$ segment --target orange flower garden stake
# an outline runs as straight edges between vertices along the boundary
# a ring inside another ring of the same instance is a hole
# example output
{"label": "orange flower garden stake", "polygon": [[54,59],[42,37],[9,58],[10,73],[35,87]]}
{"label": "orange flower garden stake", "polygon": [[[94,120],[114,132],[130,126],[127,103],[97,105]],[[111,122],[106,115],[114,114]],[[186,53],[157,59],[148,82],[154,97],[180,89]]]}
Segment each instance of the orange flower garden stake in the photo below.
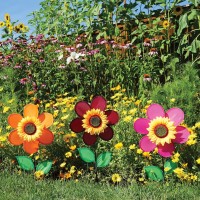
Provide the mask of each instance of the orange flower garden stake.
{"label": "orange flower garden stake", "polygon": [[39,115],[38,110],[38,106],[33,104],[29,104],[24,107],[23,118],[20,114],[14,113],[10,115],[9,114],[8,121],[9,125],[15,129],[9,134],[8,138],[9,142],[13,145],[23,145],[23,150],[29,154],[32,154],[38,151],[39,147],[39,144],[46,145],[48,145],[52,143],[54,139],[54,135],[53,134],[48,128],[49,127],[53,124],[53,118],[52,114],[48,113],[45,112]]}

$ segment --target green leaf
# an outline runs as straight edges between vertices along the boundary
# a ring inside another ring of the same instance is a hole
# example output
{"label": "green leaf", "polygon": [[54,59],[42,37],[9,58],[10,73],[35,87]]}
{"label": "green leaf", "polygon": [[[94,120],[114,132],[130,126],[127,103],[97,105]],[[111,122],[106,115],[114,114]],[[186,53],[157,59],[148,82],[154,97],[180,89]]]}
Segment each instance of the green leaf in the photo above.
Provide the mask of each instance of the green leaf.
{"label": "green leaf", "polygon": [[120,32],[120,29],[117,27],[115,27],[115,36],[119,36]]}
{"label": "green leaf", "polygon": [[109,152],[104,152],[100,154],[97,158],[97,167],[105,167],[110,163],[111,159],[111,153]]}
{"label": "green leaf", "polygon": [[172,171],[178,167],[178,164],[171,161],[173,160],[170,159],[168,160],[164,163],[164,168],[166,169],[165,174],[168,174],[174,172]]}
{"label": "green leaf", "polygon": [[78,148],[79,153],[82,160],[88,163],[95,162],[95,156],[94,152],[90,149],[85,147],[81,148]]}
{"label": "green leaf", "polygon": [[29,171],[30,170],[34,170],[34,164],[31,158],[26,156],[16,156],[16,158],[20,167],[21,167],[21,169]]}
{"label": "green leaf", "polygon": [[46,161],[44,161],[38,164],[36,168],[36,171],[43,171],[45,175],[46,174],[47,174],[50,170],[52,166],[52,161],[48,160]]}
{"label": "green leaf", "polygon": [[163,172],[159,167],[155,166],[148,166],[144,168],[146,174],[149,179],[156,181],[160,181],[164,179]]}
{"label": "green leaf", "polygon": [[187,17],[187,13],[186,13],[180,17],[179,22],[179,27],[177,33],[179,37],[180,35],[181,34],[183,29],[187,27],[188,27],[187,21],[188,21]]}
{"label": "green leaf", "polygon": [[192,10],[190,14],[188,16],[188,20],[190,21],[196,19],[198,17],[198,13],[197,10]]}

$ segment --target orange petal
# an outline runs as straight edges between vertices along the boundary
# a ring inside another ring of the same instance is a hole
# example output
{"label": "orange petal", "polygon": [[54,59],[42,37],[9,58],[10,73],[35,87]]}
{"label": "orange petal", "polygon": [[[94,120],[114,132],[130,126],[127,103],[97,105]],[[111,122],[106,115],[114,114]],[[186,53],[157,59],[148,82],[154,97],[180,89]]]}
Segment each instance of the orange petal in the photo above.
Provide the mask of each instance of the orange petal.
{"label": "orange petal", "polygon": [[46,145],[51,144],[52,143],[54,139],[54,135],[53,134],[50,130],[46,129],[43,129],[43,132],[41,136],[38,140],[41,144]]}
{"label": "orange petal", "polygon": [[11,113],[8,117],[8,121],[9,125],[13,128],[17,128],[18,124],[22,119],[23,118],[20,114],[14,113],[12,115]]}
{"label": "orange petal", "polygon": [[50,127],[53,123],[53,115],[49,113],[43,113],[41,114],[40,114],[38,118],[39,118],[39,119],[45,127],[46,128]]}
{"label": "orange petal", "polygon": [[38,151],[39,147],[39,143],[36,139],[36,141],[29,141],[31,142],[27,141],[24,141],[23,143],[23,147],[24,151],[28,153],[28,154],[32,154]]}
{"label": "orange petal", "polygon": [[38,115],[38,106],[33,104],[27,104],[24,108],[24,117],[30,116],[31,117],[36,117],[37,119]]}
{"label": "orange petal", "polygon": [[14,145],[21,145],[23,143],[23,139],[20,138],[18,134],[17,130],[13,130],[9,135],[8,138],[9,142]]}

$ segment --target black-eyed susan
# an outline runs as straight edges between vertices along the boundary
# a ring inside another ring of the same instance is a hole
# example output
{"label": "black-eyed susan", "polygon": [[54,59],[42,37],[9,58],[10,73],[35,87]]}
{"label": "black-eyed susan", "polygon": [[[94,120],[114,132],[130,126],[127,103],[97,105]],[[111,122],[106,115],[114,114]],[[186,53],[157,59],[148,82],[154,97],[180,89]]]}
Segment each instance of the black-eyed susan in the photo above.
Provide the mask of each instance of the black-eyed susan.
{"label": "black-eyed susan", "polygon": [[14,26],[14,31],[17,33],[21,32],[20,31],[20,29],[18,25],[16,26]]}
{"label": "black-eyed susan", "polygon": [[172,108],[165,112],[162,106],[158,104],[151,104],[147,109],[147,118],[143,118],[137,119],[134,123],[134,127],[135,131],[141,134],[142,134],[146,135],[141,139],[139,143],[140,147],[143,151],[148,152],[153,151],[156,147],[158,148],[158,152],[161,156],[166,157],[171,157],[175,148],[174,143],[184,143],[188,141],[188,136],[189,138],[190,133],[186,127],[180,125],[184,119],[184,112],[179,108]]}
{"label": "black-eyed susan", "polygon": [[10,143],[17,146],[23,144],[23,148],[27,153],[31,154],[36,153],[39,147],[39,144],[47,145],[52,143],[54,139],[54,136],[52,132],[48,129],[47,128],[51,126],[53,123],[53,116],[49,113],[43,113],[38,116],[38,106],[33,104],[29,104],[24,107],[24,114],[23,112],[24,117],[23,118],[20,114],[14,113],[10,115],[9,114],[8,121],[9,125],[14,129],[9,135],[8,139]]}
{"label": "black-eyed susan", "polygon": [[0,28],[4,27],[5,25],[6,24],[2,21],[0,21]]}
{"label": "black-eyed susan", "polygon": [[88,145],[94,145],[96,141],[98,136],[102,139],[106,141],[111,140],[113,136],[113,130],[110,126],[117,123],[119,119],[118,113],[116,111],[110,110],[105,110],[107,105],[107,103],[105,99],[101,96],[98,96],[94,97],[90,106],[87,102],[83,101],[78,102],[75,106],[75,111],[79,117],[74,119],[70,124],[70,127],[73,132],[77,133],[82,132],[84,131],[83,138],[84,143]]}
{"label": "black-eyed susan", "polygon": [[19,23],[21,24],[18,24],[18,26],[21,30],[24,29],[25,25],[23,23]]}
{"label": "black-eyed susan", "polygon": [[10,22],[10,16],[7,12],[4,16],[4,18],[6,22]]}
{"label": "black-eyed susan", "polygon": [[165,29],[169,27],[170,26],[170,22],[168,20],[164,20],[162,24],[163,28],[165,28]]}
{"label": "black-eyed susan", "polygon": [[173,10],[174,15],[179,16],[182,14],[183,10],[184,9],[180,6],[176,6]]}

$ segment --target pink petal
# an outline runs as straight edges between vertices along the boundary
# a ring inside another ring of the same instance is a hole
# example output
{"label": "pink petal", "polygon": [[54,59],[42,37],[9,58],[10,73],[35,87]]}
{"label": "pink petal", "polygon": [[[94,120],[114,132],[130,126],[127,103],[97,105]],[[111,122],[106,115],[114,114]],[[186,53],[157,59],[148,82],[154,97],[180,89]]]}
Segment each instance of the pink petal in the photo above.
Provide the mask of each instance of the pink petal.
{"label": "pink petal", "polygon": [[105,114],[107,115],[108,122],[109,120],[108,124],[112,125],[116,124],[119,120],[119,116],[117,112],[112,110],[107,110],[106,112],[105,110]]}
{"label": "pink petal", "polygon": [[190,133],[187,128],[186,128],[182,126],[177,126],[176,129],[177,132],[176,137],[173,141],[173,142],[182,144],[183,143],[187,142],[188,138],[190,134]]}
{"label": "pink petal", "polygon": [[173,121],[175,126],[178,126],[184,119],[184,112],[179,108],[173,108],[169,109],[166,113],[166,116],[172,121]]}
{"label": "pink petal", "polygon": [[97,137],[97,135],[92,135],[88,133],[85,132],[83,135],[83,140],[85,144],[90,146],[96,143]]}
{"label": "pink petal", "polygon": [[82,126],[82,118],[77,118],[73,120],[72,120],[70,124],[70,127],[73,132],[78,133],[84,131],[84,128]]}
{"label": "pink petal", "polygon": [[171,157],[173,153],[173,152],[175,149],[174,144],[172,143],[169,144],[165,143],[164,146],[160,145],[158,147],[158,152],[161,156],[166,157]]}
{"label": "pink petal", "polygon": [[101,96],[97,96],[95,97],[94,97],[91,103],[91,108],[99,109],[103,111],[106,109],[106,104],[107,104],[105,99]]}
{"label": "pink petal", "polygon": [[114,134],[114,133],[111,127],[108,126],[104,131],[105,132],[100,133],[99,136],[100,138],[106,141],[108,141],[112,139]]}
{"label": "pink petal", "polygon": [[149,152],[155,149],[156,148],[156,144],[151,142],[148,137],[149,136],[146,136],[142,137],[142,138],[139,143],[141,149],[145,152]]}
{"label": "pink petal", "polygon": [[148,119],[152,120],[153,119],[157,117],[165,117],[165,112],[162,106],[158,104],[151,104],[147,109],[147,115]]}
{"label": "pink petal", "polygon": [[91,109],[89,104],[85,101],[82,101],[78,102],[75,106],[75,110],[77,114],[81,117],[83,117],[83,116],[87,111]]}
{"label": "pink petal", "polygon": [[137,132],[141,134],[147,134],[148,132],[147,128],[149,127],[150,120],[145,118],[140,118],[138,119],[134,122],[133,127],[135,130]]}

